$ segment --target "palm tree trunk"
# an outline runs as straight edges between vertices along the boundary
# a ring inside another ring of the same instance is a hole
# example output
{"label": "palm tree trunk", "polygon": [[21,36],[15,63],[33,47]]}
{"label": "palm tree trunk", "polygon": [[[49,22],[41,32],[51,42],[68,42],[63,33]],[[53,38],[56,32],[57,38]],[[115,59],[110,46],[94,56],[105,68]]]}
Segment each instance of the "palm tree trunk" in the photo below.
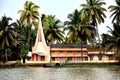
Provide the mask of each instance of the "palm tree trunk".
{"label": "palm tree trunk", "polygon": [[27,33],[28,37],[27,41],[28,39],[28,46],[27,44],[28,48],[28,52],[30,48],[30,28],[31,30],[30,25],[30,19],[29,17],[27,21],[28,25],[28,32]]}
{"label": "palm tree trunk", "polygon": [[94,43],[93,38],[91,41],[92,51],[94,51]]}
{"label": "palm tree trunk", "polygon": [[7,49],[5,49],[5,50],[6,62],[8,61]]}
{"label": "palm tree trunk", "polygon": [[82,39],[81,42],[81,51],[82,63],[83,61],[83,56],[82,45]]}

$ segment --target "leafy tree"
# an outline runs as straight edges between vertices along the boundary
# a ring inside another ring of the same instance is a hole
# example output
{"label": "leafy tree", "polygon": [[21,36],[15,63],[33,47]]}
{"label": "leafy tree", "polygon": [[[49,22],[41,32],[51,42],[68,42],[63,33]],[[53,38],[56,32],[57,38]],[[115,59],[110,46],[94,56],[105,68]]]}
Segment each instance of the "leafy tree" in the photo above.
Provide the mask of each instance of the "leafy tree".
{"label": "leafy tree", "polygon": [[[16,24],[15,25],[15,30],[19,33],[18,38],[19,44],[22,44],[27,45],[27,36],[28,38],[27,34],[27,30],[28,26],[25,22],[25,24],[22,24],[21,20],[17,20]],[[30,47],[29,45],[30,49],[32,48],[31,41],[33,45],[33,42],[31,40],[33,39],[33,37],[31,37],[31,33],[32,35],[33,36],[35,33],[34,34],[35,30],[31,28],[30,30],[31,31],[30,36],[30,45],[29,43]],[[32,22],[30,26],[31,27],[32,26]],[[35,39],[36,38],[34,38],[34,39]],[[22,47],[22,46],[21,45],[21,47]]]}
{"label": "leafy tree", "polygon": [[[82,7],[81,12],[83,13],[82,17],[83,16],[82,18],[87,18],[88,23],[89,22],[92,22],[92,25],[96,27],[96,30],[98,38],[99,44],[101,43],[100,40],[100,38],[98,30],[98,24],[104,23],[104,18],[106,18],[106,16],[104,12],[106,11],[106,9],[102,7],[102,6],[106,4],[104,1],[100,0],[86,0],[86,2],[88,3],[79,5]],[[101,45],[100,47],[100,53],[101,51]]]}
{"label": "leafy tree", "polygon": [[102,44],[106,47],[107,50],[112,50],[112,49],[116,51],[116,54],[114,55],[118,55],[115,57],[118,57],[120,60],[120,24],[118,24],[114,23],[113,25],[113,29],[112,29],[109,27],[108,26],[109,30],[109,34],[102,34],[102,38],[103,40]]}
{"label": "leafy tree", "polygon": [[120,0],[115,0],[117,5],[112,5],[107,8],[111,10],[109,11],[112,12],[112,13],[110,17],[113,17],[112,23],[114,23],[115,20],[118,21],[116,22],[120,24]]}
{"label": "leafy tree", "polygon": [[[22,25],[21,20],[17,20],[16,24],[15,25],[15,31],[17,31],[19,33],[18,38],[19,46],[18,44],[19,51],[20,49],[20,54],[19,54],[22,59],[23,57],[23,59],[25,63],[25,58],[27,58],[27,53],[28,49],[26,45],[27,45],[27,29],[28,25],[27,24],[23,24]],[[30,32],[31,30],[30,37],[30,43],[29,46],[31,50],[32,48],[32,47],[34,44],[36,36],[36,29],[31,28]],[[33,24],[29,25],[32,26],[32,25]],[[17,49],[16,48],[16,50],[17,50]]]}
{"label": "leafy tree", "polygon": [[15,47],[17,44],[17,40],[16,40],[18,33],[14,31],[14,27],[13,27],[15,23],[11,23],[10,25],[9,21],[13,19],[9,17],[7,17],[4,15],[0,21],[0,38],[2,46],[2,49],[5,51],[6,61],[8,61],[8,48],[9,50],[10,46],[14,45]]}
{"label": "leafy tree", "polygon": [[[18,21],[14,24],[15,28],[14,28],[17,33],[19,33],[18,36],[17,41],[18,39],[18,44],[17,49],[15,49],[16,47],[11,48],[19,51],[19,56],[20,58],[24,58],[24,59],[28,56],[26,55],[24,57],[20,55],[26,54],[27,53],[23,53],[23,51],[27,49],[27,50],[29,49],[25,48],[27,44],[27,26],[28,28],[27,24],[22,24],[21,20],[16,20]],[[24,61],[25,61],[26,60],[24,60]]]}
{"label": "leafy tree", "polygon": [[23,25],[24,23],[23,22],[27,23],[28,27],[27,32],[27,36],[28,48],[28,52],[30,48],[29,43],[30,45],[30,36],[31,32],[30,34],[31,28],[31,23],[36,25],[36,22],[39,22],[35,20],[39,20],[39,11],[38,13],[39,6],[38,6],[34,3],[30,1],[26,1],[24,5],[24,10],[19,10],[18,13],[21,13],[20,18],[20,19]]}
{"label": "leafy tree", "polygon": [[64,35],[63,37],[64,32],[62,31],[63,25],[62,25],[60,20],[56,19],[55,16],[47,15],[49,16],[43,15],[42,14],[42,19],[43,31],[45,35],[45,37],[47,44],[52,44],[56,42],[57,43],[58,43],[64,40]]}
{"label": "leafy tree", "polygon": [[65,26],[64,31],[68,31],[67,36],[67,43],[79,43],[80,41],[80,39],[78,37],[78,28],[80,25],[80,17],[81,13],[77,10],[75,10],[73,14],[68,14],[68,17],[69,21],[64,22]]}
{"label": "leafy tree", "polygon": [[69,21],[67,21],[66,20],[65,25],[67,25],[64,29],[64,30],[68,30],[68,35],[67,33],[68,39],[67,38],[68,42],[66,43],[70,43],[72,42],[70,41],[75,42],[79,43],[80,40],[81,44],[83,42],[87,43],[87,40],[91,40],[90,39],[95,37],[95,29],[96,28],[92,27],[93,26],[88,23],[87,22],[85,19],[81,19],[81,12],[80,12],[77,10],[76,10],[72,13],[74,14],[70,14],[68,15]]}
{"label": "leafy tree", "polygon": [[[68,17],[70,21],[66,21],[65,24],[66,25],[67,25],[64,29],[64,30],[68,30],[68,39],[67,39],[69,44],[70,42],[71,44],[71,40],[73,42],[77,42],[77,44],[80,40],[81,48],[81,52],[82,50],[82,45],[84,41],[86,45],[87,44],[87,40],[89,40],[95,37],[95,28],[91,26],[93,25],[91,25],[88,23],[87,23],[86,19],[81,19],[81,14],[83,14],[76,9],[73,13],[74,14],[69,14]],[[82,54],[82,61],[83,59],[83,52]]]}

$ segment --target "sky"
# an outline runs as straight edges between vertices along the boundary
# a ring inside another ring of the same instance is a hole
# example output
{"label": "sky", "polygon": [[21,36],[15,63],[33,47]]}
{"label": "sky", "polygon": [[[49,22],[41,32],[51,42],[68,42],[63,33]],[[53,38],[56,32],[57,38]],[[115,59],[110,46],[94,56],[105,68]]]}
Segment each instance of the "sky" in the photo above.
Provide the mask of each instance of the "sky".
{"label": "sky", "polygon": [[[44,14],[43,13],[47,15],[55,15],[57,19],[59,19],[63,22],[69,19],[67,19],[67,15],[70,13],[73,13],[75,9],[81,10],[79,9],[81,9],[80,4],[86,3],[86,0],[29,0],[27,1],[31,1],[38,5],[40,8],[39,10],[40,14]],[[23,10],[23,6],[26,0],[0,0],[0,17],[4,15],[5,14],[7,16],[12,18],[14,22],[15,21],[17,20],[15,19],[19,19],[20,14],[18,14],[18,10]],[[111,22],[112,18],[109,18],[111,13],[110,14],[109,9],[106,13],[107,17],[108,18],[106,18],[104,23],[98,26],[99,28],[99,33],[101,34],[103,33],[107,33],[108,29],[107,30],[107,26],[111,26],[110,27],[112,26]],[[104,8],[108,9],[108,6],[112,5],[116,5],[115,2],[115,0],[104,0],[106,3],[106,5],[102,7],[106,7]]]}

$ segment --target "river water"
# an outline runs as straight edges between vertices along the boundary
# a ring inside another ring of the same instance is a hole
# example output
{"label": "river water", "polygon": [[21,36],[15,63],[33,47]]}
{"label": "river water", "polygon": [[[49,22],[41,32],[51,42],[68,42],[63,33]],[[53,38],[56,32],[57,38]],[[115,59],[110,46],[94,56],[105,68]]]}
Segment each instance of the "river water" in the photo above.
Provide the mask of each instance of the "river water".
{"label": "river water", "polygon": [[0,80],[120,80],[120,68],[50,68],[34,67],[28,67],[24,68],[1,68],[0,71]]}

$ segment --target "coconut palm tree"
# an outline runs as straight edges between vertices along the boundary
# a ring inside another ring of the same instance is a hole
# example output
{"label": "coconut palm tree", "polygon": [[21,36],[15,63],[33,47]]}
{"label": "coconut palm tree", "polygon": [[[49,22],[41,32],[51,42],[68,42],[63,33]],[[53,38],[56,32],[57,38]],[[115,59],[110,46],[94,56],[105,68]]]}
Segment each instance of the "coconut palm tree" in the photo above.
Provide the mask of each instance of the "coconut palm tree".
{"label": "coconut palm tree", "polygon": [[45,28],[49,26],[50,22],[50,20],[51,16],[49,14],[48,16],[44,14],[42,14],[41,18],[43,30],[45,34]]}
{"label": "coconut palm tree", "polygon": [[65,25],[67,25],[64,29],[64,30],[68,30],[68,35],[67,33],[68,39],[68,43],[71,43],[69,42],[74,41],[78,43],[78,41],[83,42],[85,41],[86,43],[88,39],[89,41],[90,38],[94,38],[95,34],[95,29],[96,28],[92,27],[93,26],[88,23],[87,22],[85,19],[81,19],[82,16],[80,15],[83,14],[76,9],[73,13],[74,14],[70,14],[68,15],[69,21],[67,21],[66,20]]}
{"label": "coconut palm tree", "polygon": [[107,50],[112,50],[112,49],[116,50],[116,54],[114,55],[118,55],[117,58],[118,56],[120,60],[120,24],[118,24],[114,23],[113,25],[113,29],[112,29],[109,27],[108,26],[109,30],[109,34],[102,34],[102,38],[103,40],[102,44],[106,47]]}
{"label": "coconut palm tree", "polygon": [[[19,48],[20,48],[20,57],[23,58],[24,62],[25,62],[25,58],[27,58],[27,52],[25,52],[25,51],[27,51],[26,49],[28,48],[26,46],[27,45],[27,27],[29,26],[27,24],[23,24],[21,23],[21,20],[17,20],[17,22],[14,24],[15,27],[14,29],[15,29],[15,31],[17,31],[17,33],[19,33],[19,35],[18,35]],[[35,37],[36,37],[36,29],[31,28],[31,30],[30,29],[31,33],[30,33],[30,44],[29,44],[30,49],[32,49],[32,47],[34,45],[34,42],[35,42]],[[32,26],[32,22],[30,26]],[[26,50],[24,51],[24,50]],[[25,52],[25,53],[24,53]]]}
{"label": "coconut palm tree", "polygon": [[[17,20],[16,24],[14,24],[15,28],[15,32],[16,30],[19,34],[18,37],[20,52],[20,57],[23,58],[23,62],[25,63],[25,58],[27,58],[27,51],[28,53],[27,49],[28,50],[26,46],[27,44],[27,29],[28,25],[27,24],[23,24],[22,25],[21,20]],[[32,48],[32,47],[35,41],[36,33],[36,29],[32,29],[31,27],[31,29],[30,32],[31,30],[30,37],[30,43],[29,46],[31,50]],[[32,25],[33,24],[29,25],[32,26]]]}
{"label": "coconut palm tree", "polygon": [[[82,7],[81,12],[84,14],[82,16],[85,18],[87,18],[87,21],[92,23],[92,25],[96,27],[97,37],[98,37],[99,45],[101,43],[100,40],[100,38],[98,30],[98,24],[104,23],[104,18],[106,18],[106,16],[104,12],[106,11],[106,9],[102,7],[102,6],[106,4],[104,1],[100,0],[86,0],[86,2],[88,3],[79,5]],[[101,45],[100,47],[100,53],[101,51]]]}
{"label": "coconut palm tree", "polygon": [[[24,45],[27,45],[27,38],[28,36],[27,36],[27,27],[29,26],[26,23],[24,24],[21,22],[21,20],[17,20],[17,22],[14,25],[15,27],[14,29],[15,29],[15,31],[17,31],[17,33],[19,33],[19,35],[18,35],[18,40],[20,44],[24,44]],[[32,26],[32,24],[30,26]],[[31,45],[30,48],[31,48]],[[30,30],[31,31],[31,30]],[[32,33],[32,32],[31,33]],[[31,35],[31,34],[30,34]],[[31,38],[31,37],[30,38]]]}
{"label": "coconut palm tree", "polygon": [[113,24],[116,19],[116,22],[120,24],[120,0],[115,0],[117,5],[112,5],[107,8],[111,10],[109,11],[112,12],[112,13],[110,17],[114,17],[113,18],[112,22]]}
{"label": "coconut palm tree", "polygon": [[2,49],[5,51],[6,61],[8,61],[8,57],[7,52],[9,47],[13,45],[16,46],[17,44],[17,40],[16,40],[18,33],[14,31],[14,24],[16,23],[11,23],[10,25],[9,21],[13,19],[9,17],[7,17],[4,15],[0,21],[0,40],[2,45]]}
{"label": "coconut palm tree", "polygon": [[[91,25],[88,23],[87,23],[86,19],[81,19],[82,16],[80,15],[83,14],[76,9],[73,13],[74,14],[70,14],[68,15],[69,21],[67,21],[66,20],[65,25],[67,25],[64,29],[64,30],[68,30],[68,36],[67,34],[68,38],[67,41],[68,39],[68,43],[71,43],[71,40],[73,42],[77,42],[78,45],[78,41],[80,41],[81,47],[81,52],[82,50],[82,45],[84,41],[87,45],[87,40],[91,40],[90,39],[95,37],[95,28],[91,26],[93,25]],[[82,54],[82,61],[83,59],[83,52]]]}
{"label": "coconut palm tree", "polygon": [[30,42],[30,33],[31,27],[31,23],[35,23],[36,21],[37,20],[38,20],[37,23],[39,20],[39,11],[38,13],[39,6],[38,6],[34,3],[30,1],[26,1],[24,5],[24,10],[19,10],[18,13],[21,13],[20,18],[21,21],[24,25],[24,22],[26,22],[28,26],[27,33],[28,39],[27,37],[28,47],[28,51],[30,48],[29,44]]}
{"label": "coconut palm tree", "polygon": [[62,25],[60,20],[56,19],[55,16],[47,15],[49,16],[43,15],[42,18],[43,32],[44,30],[45,37],[47,44],[50,44],[48,45],[55,43],[59,43],[64,40],[64,35],[63,37],[64,32],[62,31],[63,25]]}
{"label": "coconut palm tree", "polygon": [[65,26],[64,31],[68,31],[67,36],[68,40],[67,38],[67,43],[75,43],[73,42],[79,43],[80,41],[78,37],[78,28],[80,25],[80,14],[81,14],[77,9],[72,13],[74,14],[68,14],[68,17],[69,21],[65,21],[64,24]]}

